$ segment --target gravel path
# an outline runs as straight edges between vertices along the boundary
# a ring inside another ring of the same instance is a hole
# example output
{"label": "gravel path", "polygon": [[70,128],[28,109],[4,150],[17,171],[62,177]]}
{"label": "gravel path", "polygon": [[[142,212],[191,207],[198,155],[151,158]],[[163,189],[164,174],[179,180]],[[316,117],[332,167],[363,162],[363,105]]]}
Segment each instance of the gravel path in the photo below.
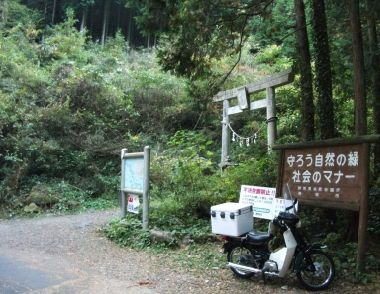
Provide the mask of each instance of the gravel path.
{"label": "gravel path", "polygon": [[[119,215],[117,210],[61,216],[50,216],[33,219],[20,219],[8,221],[0,220],[0,293],[143,293],[245,293],[249,292],[266,293],[307,293],[300,289],[298,284],[292,280],[273,279],[265,286],[260,279],[243,280],[234,277],[229,269],[207,270],[201,273],[189,272],[168,262],[161,256],[119,247],[114,244],[97,232],[97,228]],[[372,289],[335,283],[331,290],[324,293],[366,293]]]}

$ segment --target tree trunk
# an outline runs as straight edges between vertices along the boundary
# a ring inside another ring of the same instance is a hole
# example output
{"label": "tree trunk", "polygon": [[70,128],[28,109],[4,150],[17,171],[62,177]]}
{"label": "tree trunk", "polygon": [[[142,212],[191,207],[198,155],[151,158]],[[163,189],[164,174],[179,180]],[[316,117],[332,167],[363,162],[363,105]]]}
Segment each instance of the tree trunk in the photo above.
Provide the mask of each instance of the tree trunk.
{"label": "tree trunk", "polygon": [[151,46],[150,43],[151,43],[150,39],[151,41],[151,35],[152,34],[148,33],[147,40],[147,46],[148,50]]}
{"label": "tree trunk", "polygon": [[[348,0],[349,5],[350,23],[352,34],[353,65],[354,77],[354,97],[355,119],[355,132],[356,136],[365,135],[367,132],[367,116],[366,93],[365,83],[364,62],[363,45],[361,27],[360,21],[359,4],[358,0]],[[346,238],[349,241],[356,241],[358,235],[359,213],[356,211],[352,213],[351,223],[348,229],[348,234]]]}
{"label": "tree trunk", "polygon": [[334,114],[334,110],[332,92],[332,78],[330,57],[329,42],[327,28],[324,0],[312,0],[313,10],[313,27],[314,31],[313,40],[315,52],[316,89],[318,110],[317,110],[320,123],[320,135],[321,139],[326,139],[333,138],[335,134]]}
{"label": "tree trunk", "polygon": [[106,38],[108,26],[109,20],[110,1],[111,0],[105,0],[104,5],[103,23],[102,32],[101,41],[101,45],[104,46]]}
{"label": "tree trunk", "polygon": [[82,11],[82,17],[81,21],[80,30],[82,32],[85,30],[86,26],[87,17],[88,11],[87,7],[84,7]]}
{"label": "tree trunk", "polygon": [[47,0],[45,0],[44,3],[44,19],[47,24],[48,21],[47,13],[48,7]]}
{"label": "tree trunk", "polygon": [[[380,135],[380,59],[379,55],[377,34],[376,27],[376,17],[374,11],[375,4],[375,0],[367,0],[367,6],[368,14],[367,18],[368,26],[368,35],[370,54],[370,66],[369,70],[370,76],[373,104],[373,117],[375,125],[375,132]],[[380,176],[380,144],[376,144],[375,147],[374,165],[375,169],[375,177]]]}
{"label": "tree trunk", "polygon": [[313,100],[312,77],[310,58],[309,44],[307,34],[305,13],[304,4],[303,0],[294,0],[295,13],[296,19],[296,31],[297,45],[299,60],[298,60],[300,76],[302,103],[302,140],[309,141],[314,139],[314,107]]}
{"label": "tree trunk", "polygon": [[51,24],[54,24],[55,20],[55,16],[57,3],[57,0],[53,0],[53,6],[52,13]]}
{"label": "tree trunk", "polygon": [[355,132],[357,136],[364,135],[367,133],[367,116],[366,93],[365,83],[364,62],[363,45],[361,28],[360,21],[359,4],[358,0],[349,0],[350,21],[352,33],[353,64],[354,75],[354,79],[355,103],[354,102],[355,110]]}
{"label": "tree trunk", "polygon": [[116,26],[116,30],[117,32],[120,28],[121,30],[120,25],[121,18],[122,16],[123,6],[121,2],[119,2],[117,9],[117,17]]}
{"label": "tree trunk", "polygon": [[0,2],[0,21],[2,22],[6,22],[7,18],[7,2],[8,1],[4,0]]}
{"label": "tree trunk", "polygon": [[131,8],[130,10],[128,22],[128,26],[127,41],[129,46],[131,47],[132,33],[132,26],[133,12]]}
{"label": "tree trunk", "polygon": [[[313,41],[315,53],[315,80],[317,99],[317,110],[319,121],[320,138],[323,140],[335,137],[334,110],[332,92],[332,77],[330,57],[329,42],[327,30],[327,25],[324,0],[312,0],[312,17],[313,17],[312,21],[314,34],[313,35]],[[328,232],[332,232],[336,230],[337,213],[335,209],[323,209],[323,214],[321,218],[327,221],[326,227]]]}

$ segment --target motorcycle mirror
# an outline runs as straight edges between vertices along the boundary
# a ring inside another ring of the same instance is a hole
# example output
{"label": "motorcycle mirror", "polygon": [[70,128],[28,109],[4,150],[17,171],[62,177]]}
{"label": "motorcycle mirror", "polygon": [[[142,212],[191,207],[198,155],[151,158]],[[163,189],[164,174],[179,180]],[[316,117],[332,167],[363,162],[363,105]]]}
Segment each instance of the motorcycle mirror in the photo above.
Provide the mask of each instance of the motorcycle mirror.
{"label": "motorcycle mirror", "polygon": [[286,212],[287,211],[293,208],[293,211],[296,215],[297,213],[297,209],[296,204],[298,203],[298,199],[297,198],[293,198],[293,196],[290,189],[289,184],[290,183],[286,183],[284,194],[284,199],[289,200],[291,200],[292,205],[289,205],[291,206],[285,208]]}

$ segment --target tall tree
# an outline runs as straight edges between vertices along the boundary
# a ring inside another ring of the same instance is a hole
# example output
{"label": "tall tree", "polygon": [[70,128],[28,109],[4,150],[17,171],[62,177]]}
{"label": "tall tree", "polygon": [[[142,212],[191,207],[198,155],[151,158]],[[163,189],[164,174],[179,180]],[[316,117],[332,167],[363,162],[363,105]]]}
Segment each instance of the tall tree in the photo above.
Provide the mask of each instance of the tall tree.
{"label": "tall tree", "polygon": [[359,0],[349,0],[350,22],[352,33],[352,42],[353,64],[354,73],[355,115],[355,132],[357,136],[367,134],[367,112],[366,95],[365,76],[364,61],[363,44],[361,26],[360,21],[359,4]]}
{"label": "tall tree", "polygon": [[80,31],[83,32],[86,27],[87,19],[88,9],[85,5],[83,8],[82,6],[82,16],[80,24]]}
{"label": "tall tree", "polygon": [[0,21],[5,22],[6,20],[6,14],[7,6],[7,2],[8,1],[4,0],[0,2]]}
{"label": "tall tree", "polygon": [[303,0],[294,0],[294,4],[296,21],[296,32],[298,55],[298,64],[300,75],[300,83],[302,99],[302,139],[306,141],[314,140],[314,106],[313,97],[312,76],[309,46],[306,23],[305,9]]}
{"label": "tall tree", "polygon": [[335,134],[334,113],[332,86],[332,78],[329,43],[324,0],[313,0],[312,2],[313,10],[313,42],[315,53],[316,95],[317,93],[317,111],[319,119],[320,133],[321,139],[333,138]]}
{"label": "tall tree", "polygon": [[161,37],[161,44],[158,56],[162,65],[165,70],[171,70],[180,75],[187,76],[194,79],[209,74],[211,61],[229,55],[233,55],[240,51],[243,42],[249,34],[247,28],[248,20],[254,16],[262,14],[273,2],[273,0],[255,0],[247,1],[225,0],[221,1],[177,0],[168,1],[160,0],[141,1],[137,0],[128,0],[129,6],[135,8],[140,12],[136,22],[146,36],[150,33],[155,34],[159,30],[165,34],[166,38]]}
{"label": "tall tree", "polygon": [[81,13],[80,27],[80,31],[82,31],[86,28],[87,24],[88,11],[90,7],[94,5],[95,4],[95,0],[82,0],[78,3],[76,0],[74,4],[72,5],[77,6],[78,14]]}
{"label": "tall tree", "polygon": [[55,23],[55,19],[57,4],[57,0],[53,0],[53,6],[52,11],[51,24],[54,24]]}
{"label": "tall tree", "polygon": [[104,46],[107,33],[109,22],[110,5],[110,1],[112,0],[104,0],[104,4],[103,19],[102,31],[101,40],[101,44]]}
{"label": "tall tree", "polygon": [[129,46],[131,46],[132,34],[132,27],[133,21],[132,23],[133,17],[133,13],[132,9],[129,9],[129,13],[128,14],[129,18],[128,19],[127,36],[127,41]]}
{"label": "tall tree", "polygon": [[[364,60],[363,45],[359,7],[359,0],[348,0],[349,15],[350,21],[352,44],[352,53],[354,77],[354,104],[355,134],[356,136],[365,135],[367,132],[367,109],[366,96],[365,75]],[[357,240],[359,219],[359,213],[356,211],[352,213],[351,222],[348,228],[347,235],[347,240]]]}
{"label": "tall tree", "polygon": [[[380,8],[378,1],[374,0],[367,0],[367,11],[368,33],[368,37],[370,53],[370,58],[369,71],[371,84],[373,104],[373,117],[375,124],[375,132],[380,135],[380,59],[379,54],[377,34],[376,25],[376,13],[377,9],[373,8]],[[380,144],[375,144],[375,156],[374,160],[375,164],[375,171],[376,175],[380,175]]]}

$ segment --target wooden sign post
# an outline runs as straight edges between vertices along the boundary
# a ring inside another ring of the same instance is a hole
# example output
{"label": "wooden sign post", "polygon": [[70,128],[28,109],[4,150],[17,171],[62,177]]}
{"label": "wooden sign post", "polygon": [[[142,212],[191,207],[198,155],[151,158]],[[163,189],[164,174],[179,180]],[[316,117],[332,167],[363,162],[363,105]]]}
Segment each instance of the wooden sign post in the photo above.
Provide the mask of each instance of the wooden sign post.
{"label": "wooden sign post", "polygon": [[137,196],[142,195],[143,201],[143,214],[142,225],[143,229],[147,229],[149,224],[149,191],[150,157],[150,150],[149,146],[145,146],[144,152],[127,153],[127,149],[122,149],[121,154],[121,217],[126,217],[126,202],[128,192],[130,200]]}
{"label": "wooden sign post", "polygon": [[277,197],[284,193],[285,186],[288,185],[292,194],[302,203],[315,206],[359,211],[357,270],[359,273],[364,269],[366,236],[367,229],[368,207],[369,143],[379,142],[380,136],[367,136],[351,139],[337,139],[299,144],[277,145],[272,148],[281,150],[281,159],[279,167],[279,174],[277,186]]}
{"label": "wooden sign post", "polygon": [[[267,135],[268,149],[273,146],[276,136],[276,120],[275,97],[275,88],[292,82],[294,77],[291,69],[290,69],[261,80],[257,82],[240,87],[220,92],[213,97],[213,102],[223,102],[222,136],[222,144],[221,161],[220,166],[223,167],[227,165],[228,161],[230,138],[230,131],[229,127],[230,121],[230,116],[236,114],[243,112],[245,110],[253,110],[262,108],[266,108],[267,112]],[[265,90],[266,90],[266,98],[256,101],[249,102],[249,95]],[[230,99],[238,99],[238,105],[230,107]]]}

